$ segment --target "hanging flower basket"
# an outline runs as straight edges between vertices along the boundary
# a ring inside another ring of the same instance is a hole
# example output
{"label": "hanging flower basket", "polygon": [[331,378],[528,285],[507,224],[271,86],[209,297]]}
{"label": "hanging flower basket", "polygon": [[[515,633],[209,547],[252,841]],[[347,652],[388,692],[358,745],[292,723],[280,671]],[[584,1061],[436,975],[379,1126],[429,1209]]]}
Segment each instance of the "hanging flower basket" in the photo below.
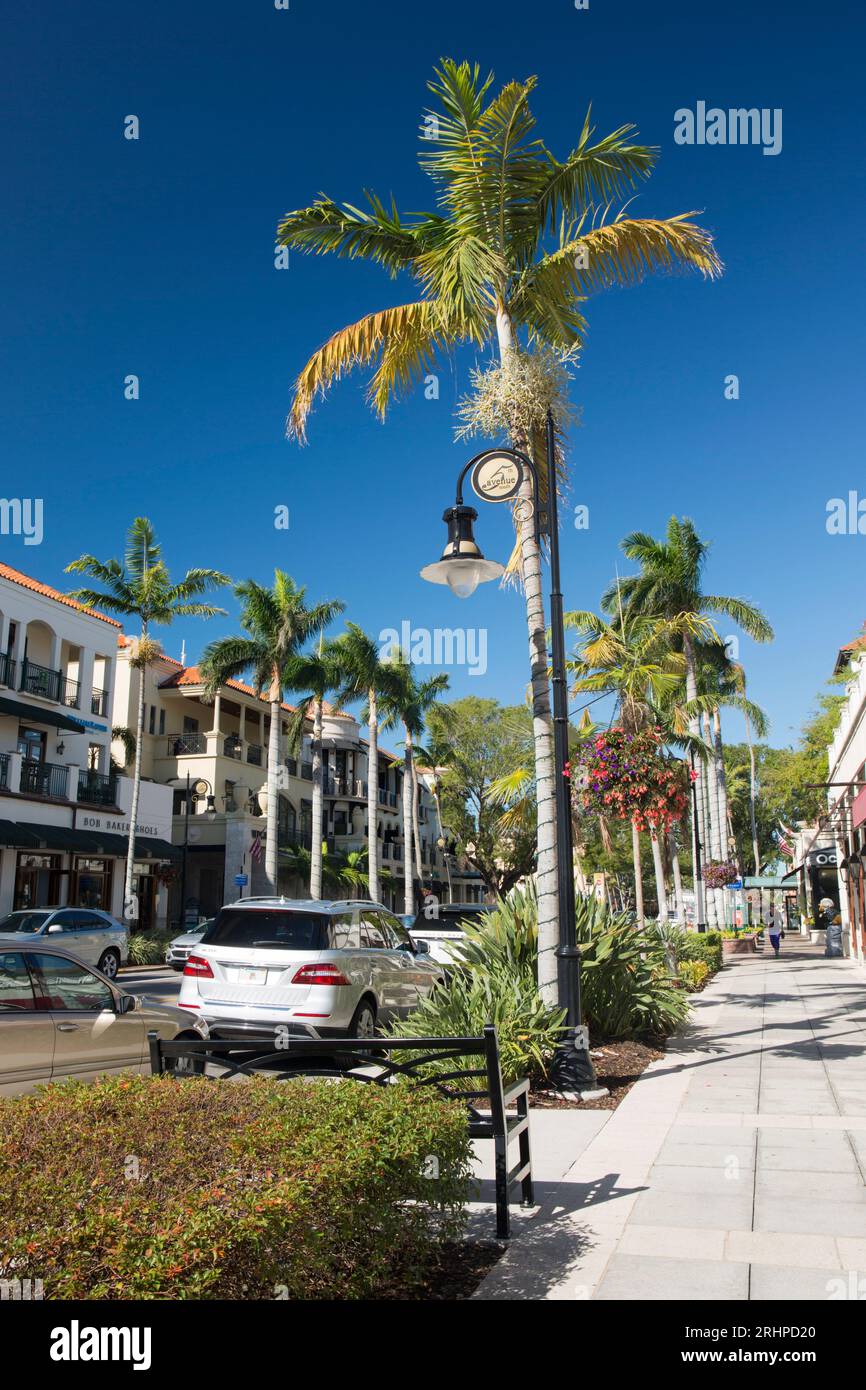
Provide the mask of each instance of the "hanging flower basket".
{"label": "hanging flower basket", "polygon": [[687,775],[682,763],[664,753],[660,731],[655,729],[627,735],[621,727],[615,727],[585,744],[564,771],[571,781],[573,804],[577,812],[633,821],[640,831],[649,828],[665,832],[688,811],[689,797]]}
{"label": "hanging flower basket", "polygon": [[732,861],[709,861],[703,867],[703,879],[705,886],[711,889],[723,888],[738,878],[738,870],[736,864]]}

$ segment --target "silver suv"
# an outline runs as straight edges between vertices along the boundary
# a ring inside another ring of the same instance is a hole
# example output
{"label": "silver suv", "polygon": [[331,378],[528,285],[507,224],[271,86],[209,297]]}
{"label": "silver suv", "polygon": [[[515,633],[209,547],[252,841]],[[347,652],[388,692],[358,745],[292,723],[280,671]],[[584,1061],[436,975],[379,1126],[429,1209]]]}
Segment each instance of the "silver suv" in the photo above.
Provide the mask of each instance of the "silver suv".
{"label": "silver suv", "polygon": [[128,961],[128,932],[123,923],[102,910],[70,906],[25,909],[14,911],[0,921],[0,946],[7,947],[13,942],[19,947],[30,941],[44,942],[50,937],[50,945],[62,948],[89,965],[95,966],[111,979],[116,977],[118,969]]}
{"label": "silver suv", "polygon": [[324,1037],[373,1036],[379,1027],[409,1014],[444,978],[442,966],[432,959],[425,940],[411,937],[392,912],[368,900],[318,901],[271,897],[243,899],[222,909],[186,961],[178,1003],[207,1022],[212,1037],[230,1038],[271,1031],[280,1024],[290,1032]]}

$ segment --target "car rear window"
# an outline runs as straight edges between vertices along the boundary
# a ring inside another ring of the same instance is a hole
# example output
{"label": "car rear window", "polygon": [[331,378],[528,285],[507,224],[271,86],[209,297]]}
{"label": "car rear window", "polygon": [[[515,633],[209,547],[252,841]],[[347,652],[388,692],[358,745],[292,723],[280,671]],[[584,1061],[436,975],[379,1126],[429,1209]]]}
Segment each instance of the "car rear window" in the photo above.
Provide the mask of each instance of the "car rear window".
{"label": "car rear window", "polygon": [[322,950],[328,948],[328,919],[325,915],[293,910],[265,908],[247,909],[223,909],[205,932],[201,944],[231,947],[249,947],[280,948],[288,950]]}

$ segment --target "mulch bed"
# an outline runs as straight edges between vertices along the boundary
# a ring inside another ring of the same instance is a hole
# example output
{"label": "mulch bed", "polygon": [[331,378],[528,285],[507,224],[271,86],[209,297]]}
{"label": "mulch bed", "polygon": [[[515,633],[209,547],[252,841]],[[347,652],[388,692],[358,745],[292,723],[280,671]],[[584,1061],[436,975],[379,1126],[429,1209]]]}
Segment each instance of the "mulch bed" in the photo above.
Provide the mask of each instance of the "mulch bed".
{"label": "mulch bed", "polygon": [[468,1299],[504,1253],[506,1245],[495,1242],[466,1242],[447,1243],[436,1249],[429,1263],[421,1272],[409,1277],[398,1276],[377,1295],[377,1301],[452,1301]]}
{"label": "mulch bed", "polygon": [[532,1090],[530,1105],[541,1108],[608,1110],[616,1109],[645,1069],[651,1062],[664,1056],[664,1049],[657,1044],[631,1040],[595,1043],[590,1050],[600,1087],[606,1087],[611,1094],[596,1100],[578,1102],[562,1099],[542,1086]]}

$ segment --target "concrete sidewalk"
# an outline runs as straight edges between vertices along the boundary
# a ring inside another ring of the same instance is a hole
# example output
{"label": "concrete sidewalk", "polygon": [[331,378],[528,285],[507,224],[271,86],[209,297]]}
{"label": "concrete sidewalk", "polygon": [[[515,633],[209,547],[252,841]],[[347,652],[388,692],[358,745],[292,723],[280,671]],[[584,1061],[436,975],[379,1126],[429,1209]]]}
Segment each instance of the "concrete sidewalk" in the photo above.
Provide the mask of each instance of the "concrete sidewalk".
{"label": "concrete sidewalk", "polygon": [[[600,1127],[592,1136],[589,1112],[533,1112],[533,1158],[543,1177],[538,1211],[521,1221],[516,1239],[475,1295],[484,1299],[638,1299],[743,1300],[848,1297],[861,1277],[866,1285],[866,976],[847,960],[825,960],[816,947],[785,939],[781,956],[734,957],[694,1002],[691,1024],[669,1044],[666,1056],[651,1065],[616,1112],[593,1114]],[[567,1129],[572,1116],[585,1126]]]}

